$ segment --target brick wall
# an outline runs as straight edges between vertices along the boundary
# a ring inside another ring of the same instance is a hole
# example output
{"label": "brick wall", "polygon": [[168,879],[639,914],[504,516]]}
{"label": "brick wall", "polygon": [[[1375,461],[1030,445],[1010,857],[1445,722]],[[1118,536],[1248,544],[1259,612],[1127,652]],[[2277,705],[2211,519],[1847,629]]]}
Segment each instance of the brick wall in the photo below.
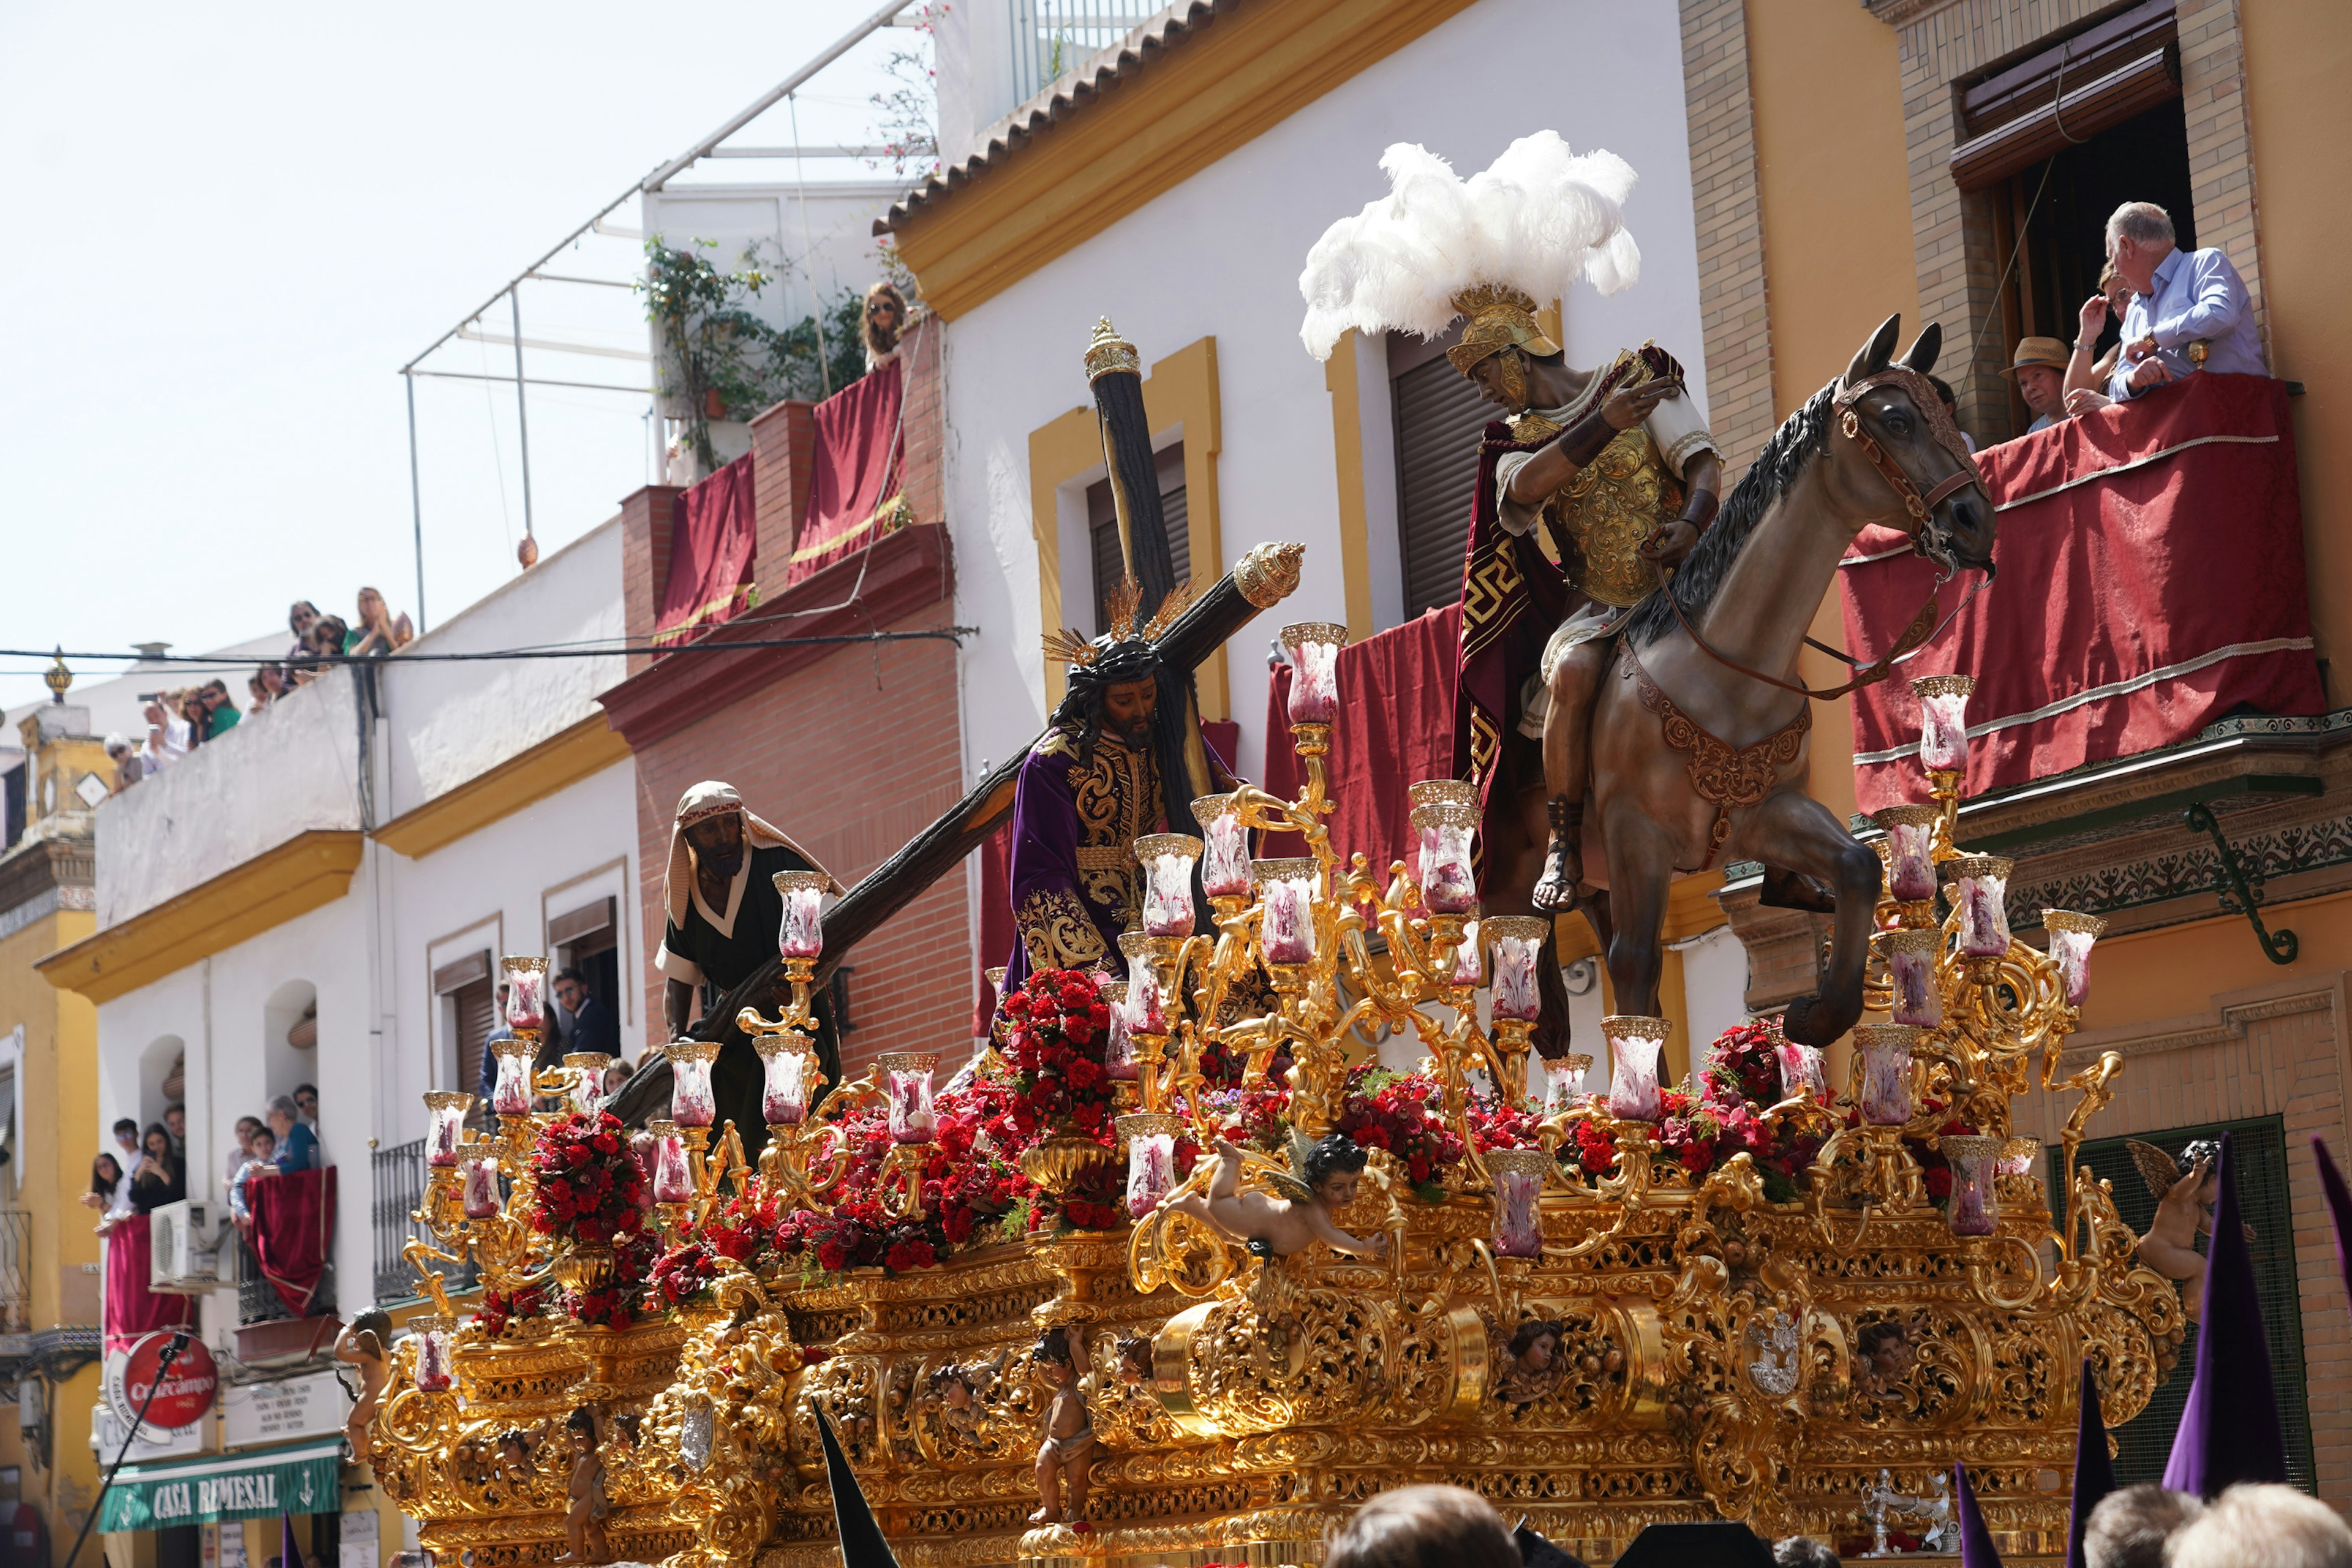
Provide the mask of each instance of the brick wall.
{"label": "brick wall", "polygon": [[[2113,1101],[2087,1123],[2086,1137],[2100,1139],[2273,1115],[2283,1118],[2315,1480],[2319,1496],[2342,1509],[2352,1495],[2352,1320],[2347,1320],[2328,1210],[2308,1145],[2312,1134],[2325,1136],[2341,1159],[2352,1135],[2347,1111],[2347,973],[2337,970],[2214,996],[2212,1012],[2203,1016],[2168,1019],[2080,1036],[2066,1056],[2067,1071],[2087,1064],[2102,1050],[2116,1050],[2127,1059]],[[2074,1098],[2036,1091],[2016,1102],[2015,1130],[2054,1144]]]}
{"label": "brick wall", "polygon": [[1680,17],[1700,284],[1709,427],[1726,455],[1726,486],[1735,481],[1779,424],[1774,409],[1763,235],[1756,175],[1756,149],[1743,0],[1682,0]]}
{"label": "brick wall", "polygon": [[[650,962],[664,925],[662,884],[676,801],[696,781],[716,778],[734,783],[751,810],[795,838],[845,883],[853,883],[959,799],[962,793],[954,645],[927,641],[852,647],[790,675],[753,697],[708,716],[636,752],[647,1016],[660,1018],[662,984]],[[974,966],[964,878],[950,873],[859,945],[847,961],[852,1032],[844,1041],[845,1067],[889,1049],[950,1049],[968,1044]],[[938,625],[940,607],[932,605],[887,629],[917,629]]]}
{"label": "brick wall", "polygon": [[751,450],[755,473],[756,533],[754,580],[763,603],[782,593],[798,525],[805,511],[814,444],[814,403],[789,399],[771,406],[751,421]]}
{"label": "brick wall", "polygon": [[[668,486],[653,486],[635,491],[622,501],[625,620],[628,641],[641,644],[651,637],[667,579],[675,499],[681,490]],[[651,664],[650,654],[630,654],[627,670],[633,676]]]}
{"label": "brick wall", "polygon": [[946,323],[935,316],[926,316],[910,331],[904,362],[908,368],[902,417],[904,452],[903,489],[917,521],[944,522],[944,447],[945,444],[944,363],[948,334]]}

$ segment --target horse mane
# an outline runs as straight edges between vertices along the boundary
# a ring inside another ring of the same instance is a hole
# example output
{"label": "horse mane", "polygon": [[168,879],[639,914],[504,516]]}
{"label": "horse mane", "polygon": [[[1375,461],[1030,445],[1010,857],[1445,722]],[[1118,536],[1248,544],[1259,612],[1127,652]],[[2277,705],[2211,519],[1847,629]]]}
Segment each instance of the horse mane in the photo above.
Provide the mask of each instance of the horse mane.
{"label": "horse mane", "polygon": [[1678,618],[1666,595],[1669,592],[1693,620],[1713,602],[1737,557],[1769,510],[1816,456],[1825,452],[1832,402],[1840,382],[1832,379],[1788,418],[1765,445],[1724,504],[1720,512],[1665,590],[1654,591],[1633,610],[1623,634],[1641,648],[1677,626]]}

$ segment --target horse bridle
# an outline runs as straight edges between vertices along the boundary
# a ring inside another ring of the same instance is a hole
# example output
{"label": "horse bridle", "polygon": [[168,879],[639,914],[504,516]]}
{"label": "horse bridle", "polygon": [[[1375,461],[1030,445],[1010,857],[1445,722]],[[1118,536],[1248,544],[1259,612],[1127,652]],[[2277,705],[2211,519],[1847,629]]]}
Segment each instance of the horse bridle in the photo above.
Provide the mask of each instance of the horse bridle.
{"label": "horse bridle", "polygon": [[[1695,628],[1672,590],[1664,568],[1653,558],[1653,571],[1684,632],[1710,658],[1736,672],[1812,700],[1829,701],[1881,680],[1942,633],[1992,577],[1991,566],[1939,623],[1934,618],[1937,594],[1960,567],[1953,545],[1937,528],[1933,513],[1942,502],[1967,487],[1983,488],[1982,471],[1943,402],[1923,373],[1896,363],[1855,381],[1843,383],[1832,401],[1840,416],[1839,433],[1854,443],[1902,502],[1906,516],[1902,527],[1918,554],[1937,565],[1938,574],[1927,600],[1884,657],[1866,665],[1843,651],[1807,635],[1803,643],[1846,664],[1855,674],[1847,683],[1824,690],[1784,680],[1737,662],[1712,647]],[[1863,395],[1888,384],[1906,392],[1927,422],[1929,437],[1953,455],[1960,468],[1924,493],[1864,424],[1856,405]]]}

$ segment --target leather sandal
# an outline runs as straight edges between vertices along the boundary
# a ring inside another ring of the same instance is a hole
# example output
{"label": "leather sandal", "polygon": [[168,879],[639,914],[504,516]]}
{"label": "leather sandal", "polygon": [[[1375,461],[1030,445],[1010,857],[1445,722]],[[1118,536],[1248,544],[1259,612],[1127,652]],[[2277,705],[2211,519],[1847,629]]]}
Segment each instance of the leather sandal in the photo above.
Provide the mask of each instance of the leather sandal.
{"label": "leather sandal", "polygon": [[1580,889],[1582,861],[1581,831],[1583,802],[1553,796],[1547,804],[1551,830],[1544,870],[1530,896],[1536,907],[1554,915],[1570,912],[1582,901]]}

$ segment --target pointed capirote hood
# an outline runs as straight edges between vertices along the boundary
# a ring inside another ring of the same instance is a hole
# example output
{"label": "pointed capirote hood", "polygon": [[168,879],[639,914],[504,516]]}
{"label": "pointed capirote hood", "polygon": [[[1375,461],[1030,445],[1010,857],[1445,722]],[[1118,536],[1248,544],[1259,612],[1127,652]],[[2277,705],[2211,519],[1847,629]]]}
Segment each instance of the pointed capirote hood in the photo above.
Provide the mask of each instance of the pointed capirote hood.
{"label": "pointed capirote hood", "polygon": [[2232,1483],[2288,1481],[2284,1439],[2263,1317],[2240,1205],[2230,1135],[2223,1135],[2219,1163],[2219,1190],[2212,1228],[2191,1385],[2163,1478],[2165,1488],[2211,1499]]}
{"label": "pointed capirote hood", "polygon": [[885,1538],[825,1413],[818,1408],[815,1413],[824,1446],[844,1568],[898,1568],[898,1562]]}
{"label": "pointed capirote hood", "polygon": [[2092,1510],[2116,1485],[2096,1383],[2091,1363],[2086,1358],[2082,1366],[2077,1448],[2074,1469],[2066,1568],[2086,1568],[2084,1548],[2084,1531]]}

